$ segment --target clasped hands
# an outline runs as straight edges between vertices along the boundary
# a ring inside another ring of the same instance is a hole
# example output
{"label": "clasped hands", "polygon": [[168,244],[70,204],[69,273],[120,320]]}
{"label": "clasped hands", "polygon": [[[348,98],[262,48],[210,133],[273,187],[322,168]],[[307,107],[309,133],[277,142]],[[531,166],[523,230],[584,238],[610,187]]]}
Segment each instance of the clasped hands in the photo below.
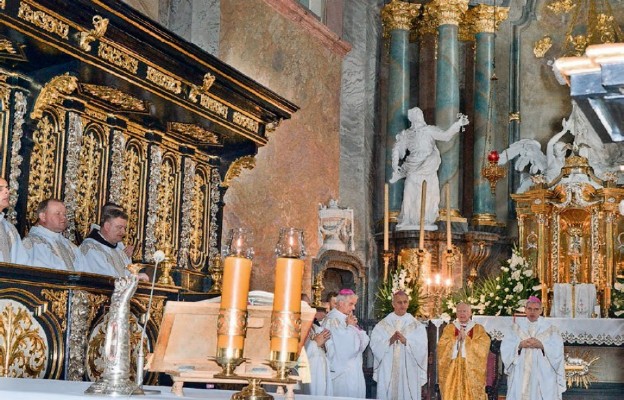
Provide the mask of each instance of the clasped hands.
{"label": "clasped hands", "polygon": [[398,331],[397,331],[390,337],[389,341],[389,345],[392,345],[398,341],[404,345],[406,344],[406,339],[404,335],[403,335]]}
{"label": "clasped hands", "polygon": [[327,341],[331,338],[331,334],[329,330],[326,329],[315,335],[313,340],[316,342],[318,347],[320,347],[324,346]]}
{"label": "clasped hands", "polygon": [[532,338],[525,339],[519,342],[519,349],[525,348],[538,349],[544,350],[543,344],[536,338],[530,337]]}

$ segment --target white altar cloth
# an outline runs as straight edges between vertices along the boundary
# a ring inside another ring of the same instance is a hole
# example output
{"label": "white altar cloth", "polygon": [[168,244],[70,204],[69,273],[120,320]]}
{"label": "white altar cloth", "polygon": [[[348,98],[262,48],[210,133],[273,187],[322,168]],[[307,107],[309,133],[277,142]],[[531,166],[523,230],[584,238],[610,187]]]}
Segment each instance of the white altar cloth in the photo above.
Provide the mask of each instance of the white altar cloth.
{"label": "white altar cloth", "polygon": [[[102,399],[108,397],[85,395],[84,391],[90,386],[92,382],[81,382],[54,380],[10,378],[0,378],[0,400],[41,400]],[[140,396],[114,397],[118,399],[130,398],[140,400],[167,400],[200,399],[229,400],[235,392],[231,391],[204,389],[184,389],[184,397],[178,397],[170,392],[170,387],[162,386],[147,386],[145,389],[160,390],[162,394]],[[311,400],[348,399],[341,397],[334,397],[299,395],[295,395],[295,399]],[[281,396],[271,393],[278,400],[285,399]]]}
{"label": "white altar cloth", "polygon": [[[612,319],[554,318],[550,317],[546,319],[558,328],[565,342],[572,344],[601,345],[611,345],[620,346],[624,344],[624,319]],[[493,339],[502,340],[506,332],[511,329],[513,317],[473,316],[473,320],[483,326]]]}

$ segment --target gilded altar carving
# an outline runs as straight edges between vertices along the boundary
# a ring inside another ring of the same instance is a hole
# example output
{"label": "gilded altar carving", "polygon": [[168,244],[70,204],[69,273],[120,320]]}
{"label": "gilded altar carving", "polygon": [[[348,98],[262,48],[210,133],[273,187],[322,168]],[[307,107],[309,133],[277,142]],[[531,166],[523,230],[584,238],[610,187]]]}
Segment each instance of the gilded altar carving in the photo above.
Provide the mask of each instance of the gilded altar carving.
{"label": "gilded altar carving", "polygon": [[69,112],[69,121],[67,143],[67,150],[65,162],[65,189],[64,196],[67,213],[68,228],[68,236],[70,240],[76,241],[76,232],[75,215],[77,207],[76,197],[76,193],[78,177],[78,172],[80,164],[80,155],[82,146],[83,128],[83,122],[81,116],[74,112]]}
{"label": "gilded altar carving", "polygon": [[177,226],[175,216],[177,212],[178,184],[179,160],[170,154],[167,154],[163,159],[161,174],[161,179],[158,186],[158,210],[156,214],[157,220],[155,228],[155,237],[158,248],[163,250],[168,257],[176,257],[177,247]]}
{"label": "gilded altar carving", "polygon": [[137,112],[146,112],[147,108],[144,101],[114,88],[108,86],[89,84],[79,84],[79,90],[114,106],[124,111]]}
{"label": "gilded altar carving", "polygon": [[11,151],[11,166],[9,178],[10,195],[9,196],[9,208],[7,214],[7,219],[14,224],[17,222],[17,213],[15,209],[17,202],[19,191],[19,180],[21,176],[21,171],[23,158],[20,154],[21,144],[21,140],[23,136],[23,125],[25,121],[25,117],[27,106],[26,96],[20,91],[15,91],[14,113]]}
{"label": "gilded altar carving", "polygon": [[5,38],[1,38],[0,41],[0,52],[6,52],[12,54],[17,54],[17,51],[13,43],[9,40]]}
{"label": "gilded altar carving", "polygon": [[190,233],[196,221],[191,221],[191,216],[193,212],[194,202],[194,185],[193,185],[195,178],[195,161],[189,158],[184,158],[184,173],[182,195],[182,214],[180,240],[180,245],[178,261],[178,268],[188,268],[189,266],[190,240],[191,242]]}
{"label": "gilded altar carving", "polygon": [[189,100],[193,102],[197,102],[197,97],[203,95],[207,95],[209,90],[215,82],[216,77],[210,73],[206,73],[203,78],[203,82],[201,88],[196,85],[191,85],[191,88],[189,92]]}
{"label": "gilded altar carving", "polygon": [[159,184],[161,179],[162,159],[162,150],[158,145],[153,145],[151,149],[149,169],[150,171],[148,186],[148,197],[147,218],[145,244],[145,255],[144,257],[147,262],[153,262],[153,255],[156,250],[156,237],[157,217],[159,209]]}
{"label": "gilded altar carving", "polygon": [[546,6],[550,11],[556,14],[568,13],[574,9],[578,5],[572,0],[555,0],[557,1],[552,1]]}
{"label": "gilded altar carving", "polygon": [[211,111],[225,119],[227,119],[229,110],[228,106],[220,102],[205,94],[201,94],[200,98],[200,102],[201,106],[210,111]]}
{"label": "gilded altar carving", "polygon": [[28,219],[31,220],[38,205],[41,201],[47,198],[54,197],[56,178],[55,174],[57,162],[60,127],[56,127],[49,114],[46,114],[39,122],[36,129],[33,134],[33,140],[34,144],[30,162],[29,185],[27,204],[27,211]]}
{"label": "gilded altar carving", "polygon": [[386,5],[381,9],[381,14],[383,29],[383,38],[389,38],[391,30],[401,30],[410,31],[412,28],[415,20],[419,14],[420,4],[410,3],[402,1],[396,1],[394,0]]}
{"label": "gilded altar carving", "polygon": [[182,84],[180,80],[176,79],[171,76],[152,67],[148,65],[146,79],[154,83],[164,89],[175,94],[180,94],[182,90]]}
{"label": "gilded altar carving", "polygon": [[95,110],[88,108],[85,111],[85,115],[94,119],[104,122],[107,120],[107,116],[105,113]]}
{"label": "gilded altar carving", "polygon": [[552,46],[553,45],[552,38],[549,36],[544,36],[543,38],[535,42],[533,49],[533,52],[536,58],[543,58],[548,51]]}
{"label": "gilded altar carving", "polygon": [[98,57],[111,63],[133,74],[137,73],[139,62],[136,58],[124,51],[106,43],[100,42],[98,49]]}
{"label": "gilded altar carving", "polygon": [[92,124],[85,129],[85,133],[82,138],[82,144],[80,154],[79,169],[80,173],[77,177],[76,194],[76,204],[75,221],[76,229],[82,238],[88,235],[91,223],[97,221],[97,214],[101,201],[100,203],[102,177],[106,175],[104,169],[108,162],[106,158],[106,151],[104,147],[104,135],[101,131],[101,127]]}
{"label": "gilded altar carving", "polygon": [[508,18],[509,11],[509,7],[499,7],[483,4],[478,4],[478,5],[468,10],[466,14],[466,20],[470,21],[470,30],[474,33],[484,32],[489,33],[494,33],[498,30],[500,23]]}
{"label": "gilded altar carving", "polygon": [[[153,297],[149,313],[149,321],[157,327],[161,324],[164,313],[165,299],[162,297]],[[144,325],[145,321],[147,317],[147,308],[149,301],[149,297],[141,295],[136,295],[132,300],[132,302],[138,305],[143,312],[139,317],[139,322]]]}
{"label": "gilded altar carving", "polygon": [[88,52],[91,51],[91,43],[96,40],[98,40],[103,37],[106,32],[108,25],[109,21],[107,18],[103,18],[99,15],[95,15],[92,19],[94,29],[84,32],[80,32],[80,41],[79,45],[83,50]]}
{"label": "gilded altar carving", "polygon": [[69,32],[69,25],[52,16],[42,11],[31,8],[31,5],[24,1],[21,1],[18,13],[18,17],[30,23],[35,26],[58,36],[63,39],[67,40]]}
{"label": "gilded altar carving", "polygon": [[135,251],[134,256],[140,260],[143,256],[143,249],[141,245],[143,236],[143,219],[139,217],[144,214],[143,204],[145,196],[145,189],[144,189],[146,173],[146,153],[144,145],[140,142],[136,140],[129,140],[123,153],[122,177],[123,175],[122,185],[120,189],[120,195],[119,204],[123,204],[125,209],[128,214],[127,238],[129,242],[135,246]]}
{"label": "gilded altar carving", "polygon": [[422,12],[422,17],[418,24],[417,28],[418,36],[421,38],[427,35],[437,35],[437,27],[438,25],[435,13],[431,6],[431,2],[430,4],[425,5]]}
{"label": "gilded altar carving", "polygon": [[209,260],[212,260],[220,256],[220,250],[217,245],[218,243],[218,223],[217,216],[219,209],[219,205],[221,202],[221,195],[220,188],[222,183],[220,175],[216,167],[210,170],[210,184],[209,199],[210,215],[209,238]]}
{"label": "gilded altar carving", "polygon": [[255,158],[252,156],[244,156],[235,160],[230,166],[221,185],[224,187],[229,187],[232,181],[239,176],[243,169],[253,169],[255,166]]}
{"label": "gilded altar carving", "polygon": [[205,249],[205,232],[206,208],[207,192],[206,187],[208,183],[206,179],[206,174],[200,172],[194,176],[193,191],[193,196],[190,220],[193,228],[190,234],[189,255],[191,265],[194,269],[198,270],[204,267],[207,255]]}
{"label": "gilded altar carving", "polygon": [[114,130],[112,135],[111,158],[111,165],[109,185],[109,201],[118,204],[126,204],[122,202],[122,189],[124,181],[124,153],[126,140],[122,131]]}
{"label": "gilded altar carving", "polygon": [[67,308],[68,292],[59,290],[47,289],[41,289],[41,295],[47,300],[51,303],[51,310],[58,318],[61,323],[61,330],[65,333],[67,326]]}
{"label": "gilded altar carving", "polygon": [[176,122],[170,122],[169,125],[169,130],[172,132],[182,134],[198,141],[202,144],[219,144],[218,137],[212,132],[196,124],[191,124]]}
{"label": "gilded altar carving", "polygon": [[458,26],[464,14],[468,9],[469,0],[433,0],[429,5],[429,11],[437,22],[437,26],[448,25],[454,25]]}
{"label": "gilded altar carving", "polygon": [[34,105],[33,110],[30,116],[33,119],[37,119],[42,117],[44,109],[60,103],[66,95],[70,94],[76,90],[78,83],[77,78],[66,73],[66,74],[54,77],[43,87]]}
{"label": "gilded altar carving", "polygon": [[5,300],[0,300],[0,344],[0,376],[7,377],[43,378],[48,364],[48,354],[49,348],[46,334],[39,323],[35,319],[30,311],[22,304]]}
{"label": "gilded altar carving", "polygon": [[258,133],[259,127],[259,123],[256,121],[236,111],[233,114],[233,122],[238,125],[246,129],[255,133]]}

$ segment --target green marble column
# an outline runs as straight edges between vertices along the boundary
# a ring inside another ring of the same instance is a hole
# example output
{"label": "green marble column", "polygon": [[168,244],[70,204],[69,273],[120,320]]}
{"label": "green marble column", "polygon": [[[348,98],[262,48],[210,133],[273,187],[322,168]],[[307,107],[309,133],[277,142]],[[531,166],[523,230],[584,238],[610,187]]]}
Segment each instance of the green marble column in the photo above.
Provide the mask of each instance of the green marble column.
{"label": "green marble column", "polygon": [[[389,181],[392,175],[392,150],[395,143],[395,138],[398,133],[408,127],[407,112],[409,108],[410,91],[409,50],[409,37],[413,24],[414,19],[418,16],[419,4],[410,3],[395,0],[383,7],[381,12],[385,38],[389,36],[389,68],[387,106],[386,140],[385,181]],[[395,220],[401,207],[404,179],[389,185],[389,209]]]}
{"label": "green marble column", "polygon": [[[434,0],[430,5],[430,13],[436,17],[438,28],[438,49],[436,65],[436,104],[435,121],[436,125],[443,129],[447,129],[456,120],[459,109],[459,45],[458,36],[460,20],[468,8],[468,0]],[[460,187],[459,172],[460,148],[460,133],[447,142],[437,142],[442,161],[438,173],[441,189],[449,182],[451,188],[450,201],[451,210],[459,210]],[[447,198],[441,197],[441,205],[446,205]]]}

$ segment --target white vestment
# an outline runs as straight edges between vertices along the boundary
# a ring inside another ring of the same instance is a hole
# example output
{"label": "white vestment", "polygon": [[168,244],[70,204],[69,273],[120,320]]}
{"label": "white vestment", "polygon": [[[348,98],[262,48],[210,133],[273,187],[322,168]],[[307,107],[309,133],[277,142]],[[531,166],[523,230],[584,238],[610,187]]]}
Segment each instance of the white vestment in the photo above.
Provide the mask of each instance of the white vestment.
{"label": "white vestment", "polygon": [[331,331],[331,338],[326,342],[327,354],[330,366],[333,389],[333,396],[342,397],[366,398],[366,388],[363,370],[363,363],[362,354],[366,348],[369,342],[369,338],[366,332],[354,326],[346,324],[346,315],[334,308],[327,315],[323,322],[323,326]]}
{"label": "white vestment", "polygon": [[90,237],[88,237],[81,243],[80,248],[83,258],[82,262],[83,266],[82,271],[92,273],[117,277],[121,277],[130,275],[130,271],[126,267],[131,263],[131,259],[125,254],[124,250],[125,246],[120,241],[114,248]]}
{"label": "white vestment", "polygon": [[[520,318],[512,325],[512,329],[505,334],[501,346],[501,354],[504,365],[504,371],[507,375],[507,400],[557,400],[562,399],[562,394],[566,389],[566,382],[564,368],[564,350],[563,341],[558,329],[542,317],[533,323],[524,318]],[[520,341],[531,337],[536,338],[543,344],[544,350],[524,348],[519,351],[519,346]]]}
{"label": "white vestment", "polygon": [[37,225],[32,227],[27,236],[24,238],[23,243],[29,255],[29,264],[33,266],[41,267],[60,270],[75,271],[81,271],[80,261],[82,257],[77,246],[60,233],[54,232],[42,226]]}
{"label": "white vestment", "polygon": [[307,352],[311,382],[308,384],[302,384],[302,393],[320,396],[333,396],[333,390],[329,364],[326,353],[325,346],[319,347],[316,341],[312,340],[315,336],[326,329],[317,325],[313,325],[311,329],[309,337],[305,344],[306,354]]}
{"label": "white vestment", "polygon": [[[373,377],[377,382],[377,399],[392,400],[412,399],[421,400],[421,387],[427,383],[427,367],[428,345],[425,326],[409,314],[399,316],[392,312],[376,325],[371,334],[371,347],[375,360]],[[392,345],[388,344],[390,338],[398,330],[406,339],[406,346],[399,341]]]}
{"label": "white vestment", "polygon": [[14,226],[4,218],[4,213],[0,213],[0,262],[3,262],[28,265],[28,255],[23,245],[19,234]]}

